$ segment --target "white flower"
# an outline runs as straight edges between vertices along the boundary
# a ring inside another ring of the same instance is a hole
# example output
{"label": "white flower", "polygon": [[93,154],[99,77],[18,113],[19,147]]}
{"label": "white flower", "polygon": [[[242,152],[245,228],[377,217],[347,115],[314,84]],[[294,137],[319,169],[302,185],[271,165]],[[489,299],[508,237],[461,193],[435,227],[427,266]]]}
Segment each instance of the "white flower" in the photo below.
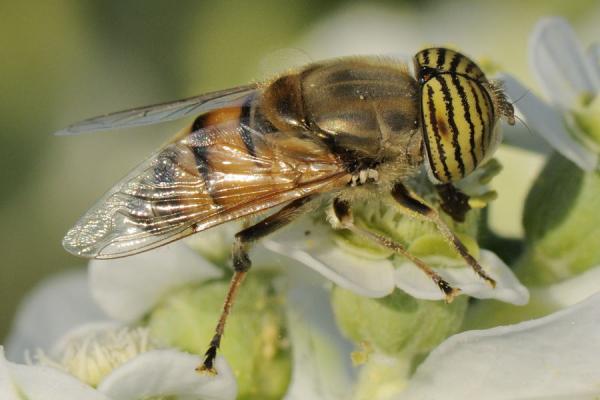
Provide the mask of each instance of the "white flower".
{"label": "white flower", "polygon": [[535,27],[530,37],[529,50],[531,67],[550,104],[546,103],[527,91],[523,85],[510,75],[501,75],[500,79],[504,81],[507,92],[529,127],[538,133],[557,151],[584,170],[591,171],[597,169],[600,147],[586,130],[585,125],[577,122],[583,118],[590,118],[596,123],[599,117],[590,114],[598,114],[598,95],[600,91],[600,67],[598,62],[599,44],[592,45],[586,54],[568,23],[563,18],[544,18]]}
{"label": "white flower", "polygon": [[540,319],[528,321],[515,325],[494,328],[489,330],[464,332],[449,338],[431,353],[427,359],[420,365],[400,398],[413,400],[426,399],[436,399],[442,393],[445,400],[476,398],[489,399],[597,399],[600,394],[600,341],[597,336],[600,329],[600,318],[597,311],[600,306],[600,294],[596,294],[583,302]]}
{"label": "white flower", "polygon": [[9,362],[4,358],[2,346],[0,349],[0,398],[10,400],[14,399],[43,400],[104,400],[167,399],[234,399],[236,395],[236,387],[232,372],[222,358],[217,359],[216,366],[220,374],[215,377],[201,376],[193,370],[201,361],[200,357],[173,350],[156,350],[145,352],[131,359],[113,370],[101,380],[96,388],[84,383],[68,373],[53,367],[41,365],[25,365]]}
{"label": "white flower", "polygon": [[[290,400],[312,398],[332,400],[350,397],[352,393],[372,393],[373,385],[363,387],[376,375],[382,379],[376,392],[387,398],[407,387],[404,398],[419,398],[423,390],[448,393],[448,398],[469,398],[461,389],[463,382],[472,382],[460,372],[472,373],[485,364],[479,357],[493,357],[476,346],[487,346],[485,340],[494,340],[487,351],[506,362],[496,364],[495,373],[486,377],[499,376],[496,388],[482,377],[480,387],[471,387],[481,398],[494,398],[486,385],[510,396],[513,386],[510,379],[502,379],[516,366],[510,363],[518,361],[524,378],[535,380],[542,366],[548,364],[547,355],[554,351],[560,355],[561,364],[554,367],[568,378],[594,370],[594,364],[577,364],[575,360],[585,348],[590,356],[582,360],[592,362],[595,350],[594,331],[600,329],[598,320],[589,322],[589,309],[598,305],[600,298],[593,298],[594,304],[569,310],[538,321],[486,331],[462,333],[447,340],[422,365],[412,377],[409,369],[382,361],[377,353],[371,356],[375,363],[366,365],[359,381],[356,376],[360,369],[351,366],[349,356],[353,346],[341,337],[332,314],[328,295],[320,276],[283,257],[290,272],[286,309],[293,359],[292,378],[285,399]],[[24,395],[31,399],[137,399],[169,397],[187,399],[234,398],[236,386],[232,372],[221,357],[218,362],[219,374],[217,379],[200,376],[193,371],[200,361],[199,357],[172,350],[155,349],[141,330],[125,338],[121,327],[109,335],[97,334],[102,329],[108,329],[105,325],[80,328],[67,334],[54,349],[46,349],[47,355],[62,365],[61,369],[51,368],[46,365],[20,365],[0,359],[0,398],[19,399]],[[150,264],[153,257],[134,257],[119,264],[120,268],[107,267],[104,278],[90,280],[103,295],[98,297],[101,307],[108,310],[120,301],[132,303],[124,309],[140,312],[154,307],[158,293],[167,293],[180,285],[189,272],[185,265],[181,270],[173,265],[163,270]],[[66,372],[65,365],[76,365],[73,360],[89,357],[94,362],[81,365],[101,365],[103,360],[112,365],[92,387]],[[575,381],[531,385],[530,393],[555,393],[566,396],[585,393],[586,388]],[[27,302],[30,306],[39,307],[43,303],[51,313],[51,303],[64,306],[61,295],[83,291],[60,285],[60,293],[43,290],[49,297],[36,296],[40,303]],[[580,280],[571,284],[565,283],[554,295],[565,306],[580,297],[576,288],[583,286]],[[182,244],[163,250],[182,260],[189,254]],[[37,335],[29,333],[34,344],[36,336],[42,336],[45,328],[32,322],[26,325],[37,331]],[[260,250],[253,253],[254,259],[272,260],[274,255]],[[150,268],[150,278],[145,286],[140,284],[146,277],[138,273],[144,267]],[[422,382],[446,382],[445,378],[461,385],[423,385]],[[572,336],[566,333],[565,317],[573,321]],[[110,350],[123,349],[124,359],[110,355]],[[573,356],[560,354],[568,345],[572,346]],[[440,364],[446,356],[455,361],[452,365]],[[104,283],[119,281],[119,286],[112,289]],[[70,279],[74,286],[86,283],[79,279]],[[216,273],[218,267],[206,268],[199,269]],[[23,315],[37,316],[26,307]],[[204,280],[204,272],[195,277],[196,282]],[[73,297],[69,297],[74,304],[84,304]],[[103,351],[90,351],[100,344]],[[133,318],[135,313],[126,312],[126,318]],[[475,347],[463,346],[463,339]],[[71,354],[71,362],[65,359],[64,354]],[[83,338],[87,338],[86,346],[81,346]],[[438,357],[442,350],[445,357]]]}
{"label": "white flower", "polygon": [[[201,362],[201,357],[172,349],[159,348],[150,338],[145,328],[129,328],[118,323],[109,321],[90,299],[86,276],[83,271],[75,273],[71,272],[55,277],[44,283],[28,297],[21,308],[7,346],[12,359],[19,360],[28,348],[33,355],[33,360],[26,365],[9,362],[4,357],[4,348],[0,352],[0,398],[42,400],[133,399],[234,399],[237,392],[237,386],[232,371],[222,357],[217,358],[216,367],[219,373],[216,377],[203,376],[194,371]],[[173,256],[181,261],[193,261],[185,258],[190,254],[180,244],[173,249],[162,252],[174,252]],[[143,298],[152,300],[151,291],[145,290]],[[138,275],[131,283],[133,287],[141,281]],[[177,273],[179,279],[186,275]],[[99,322],[92,322],[95,315]]]}
{"label": "white flower", "polygon": [[[291,272],[288,280],[290,287],[286,286],[286,313],[292,351],[292,378],[285,398],[289,400],[312,398],[333,400],[343,398],[351,386],[353,373],[350,362],[351,344],[341,337],[332,314],[328,294],[319,276],[292,261],[285,259],[285,269]],[[193,284],[222,274],[222,270],[203,259],[183,244],[171,244],[162,249],[162,255],[152,252],[122,259],[116,264],[109,262],[92,262],[89,269],[91,289],[101,308],[111,316],[125,320],[137,319],[154,307],[160,298],[183,284]],[[264,265],[273,266],[280,265],[281,257],[269,252],[258,249],[251,254],[254,266],[250,273]],[[214,248],[225,248],[214,236],[221,236],[224,241],[232,238],[221,235],[231,230],[227,227],[198,235],[190,243],[191,247],[199,247],[198,243],[210,234]],[[165,262],[169,263],[168,268],[162,268]],[[231,318],[235,318],[235,307]]]}
{"label": "white flower", "polygon": [[[4,362],[0,368],[23,371],[22,376],[5,375],[8,387],[41,399],[59,398],[57,392],[73,390],[73,396],[60,399],[134,399],[169,395],[173,398],[198,399],[234,398],[237,391],[235,377],[222,356],[217,359],[217,380],[204,377],[193,371],[201,362],[199,357],[177,351],[158,349],[144,329],[125,329],[121,323],[107,322],[92,324],[84,317],[91,307],[99,315],[107,314],[121,321],[132,321],[140,318],[155,307],[162,298],[178,288],[222,276],[223,271],[198,255],[181,241],[154,251],[113,261],[91,262],[88,271],[90,288],[83,272],[52,278],[49,288],[44,285],[31,295],[17,318],[26,329],[16,329],[11,336],[28,336],[27,349],[42,349],[34,353],[37,365],[22,365]],[[335,400],[344,397],[352,385],[354,371],[349,360],[353,346],[341,337],[332,314],[326,289],[321,278],[310,270],[293,265],[287,293],[286,313],[293,355],[292,379],[286,396],[288,400],[314,398]],[[68,309],[68,304],[76,305],[69,322],[54,318],[36,320],[41,311],[57,316],[60,308]],[[253,254],[257,267],[278,257],[272,253],[263,251]],[[32,374],[39,374],[40,391],[48,396],[36,397],[30,394],[36,389],[30,381]],[[17,355],[24,352],[22,341],[11,339],[9,353]],[[57,345],[50,346],[43,333],[49,331],[59,333]],[[7,392],[0,375],[0,399]],[[55,393],[48,387],[57,375]],[[214,239],[223,232],[217,229],[209,235]],[[92,292],[97,304],[92,302],[86,290]],[[226,247],[215,242],[213,249]],[[81,381],[93,384],[97,390]]]}
{"label": "white flower", "polygon": [[34,354],[35,363],[61,369],[71,374],[83,382],[95,387],[109,374],[115,369],[138,355],[154,349],[156,346],[149,337],[149,333],[147,329],[139,327],[137,328],[121,327],[113,323],[106,323],[102,324],[89,324],[81,326],[65,334],[53,348],[51,352],[45,352],[39,348]]}
{"label": "white flower", "polygon": [[[450,337],[433,350],[414,373],[403,361],[376,354],[371,355],[369,361],[360,371],[360,379],[351,384],[347,360],[338,356],[329,358],[325,369],[312,367],[303,369],[313,373],[306,375],[302,385],[295,379],[294,392],[300,389],[301,397],[288,395],[288,400],[298,398],[340,399],[344,398],[368,398],[376,400],[431,400],[442,399],[446,400],[479,398],[486,399],[534,400],[555,399],[593,400],[600,396],[600,358],[596,357],[600,350],[600,341],[597,334],[600,330],[600,318],[597,311],[600,306],[600,293],[586,298],[586,293],[593,293],[598,287],[590,282],[582,282],[583,275],[547,289],[547,295],[566,308],[545,317],[516,324],[484,330],[466,331]],[[322,299],[309,291],[306,297],[302,296],[292,303],[296,309],[314,310]],[[319,355],[325,343],[337,344],[331,352],[340,352],[339,341],[331,340],[320,344],[305,347],[311,356]],[[338,383],[339,390],[348,387],[348,392],[339,391],[313,390],[325,381],[325,387],[332,388],[331,379]],[[584,275],[589,280],[600,273],[600,266]],[[294,328],[302,327],[306,320],[301,320]],[[337,379],[330,377],[337,372]],[[327,326],[326,319],[320,322]]]}
{"label": "white flower", "polygon": [[[436,284],[414,265],[408,261],[398,265],[386,255],[378,257],[351,246],[342,247],[332,239],[332,230],[324,224],[298,224],[261,242],[264,247],[283,256],[293,259],[313,269],[340,286],[365,297],[383,297],[390,294],[397,287],[417,298],[431,300],[443,300],[444,296]],[[424,261],[443,261],[439,264],[452,265],[448,268],[433,268],[452,285],[462,289],[461,293],[479,298],[492,298],[519,305],[527,304],[528,298],[528,291],[517,279],[507,265],[490,251],[482,250],[480,260],[485,269],[497,280],[496,289],[491,288],[468,267],[455,260],[432,256]]]}

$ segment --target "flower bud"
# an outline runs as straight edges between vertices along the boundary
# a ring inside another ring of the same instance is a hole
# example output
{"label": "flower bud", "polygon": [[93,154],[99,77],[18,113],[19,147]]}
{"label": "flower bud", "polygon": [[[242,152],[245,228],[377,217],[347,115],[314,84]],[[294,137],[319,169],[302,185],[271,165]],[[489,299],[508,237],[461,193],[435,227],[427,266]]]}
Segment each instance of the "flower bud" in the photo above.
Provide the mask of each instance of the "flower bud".
{"label": "flower bud", "polygon": [[350,339],[357,343],[366,342],[377,352],[396,357],[412,356],[428,352],[450,335],[456,332],[461,325],[467,306],[467,298],[462,296],[455,299],[450,305],[440,301],[419,300],[397,289],[387,297],[377,299],[360,296],[339,287],[335,287],[332,294],[332,305],[336,319],[343,333]]}
{"label": "flower bud", "polygon": [[600,175],[596,172],[586,173],[556,152],[549,159],[527,197],[523,221],[525,230],[527,246],[525,253],[518,262],[516,273],[524,283],[536,286],[543,286],[561,281],[585,271],[591,267],[600,264],[600,248],[597,241],[600,236],[600,214],[598,210],[598,201],[600,194]]}
{"label": "flower bud", "polygon": [[[265,271],[253,271],[243,283],[238,293],[221,342],[220,352],[228,361],[235,373],[239,389],[239,398],[251,398],[272,399],[281,398],[288,386],[291,369],[291,356],[285,331],[282,298],[277,294],[272,285],[273,275]],[[229,283],[225,280],[219,280],[204,283],[196,287],[189,287],[171,295],[150,314],[148,325],[154,338],[169,345],[197,354],[204,354],[211,339],[222,308],[223,302]]]}

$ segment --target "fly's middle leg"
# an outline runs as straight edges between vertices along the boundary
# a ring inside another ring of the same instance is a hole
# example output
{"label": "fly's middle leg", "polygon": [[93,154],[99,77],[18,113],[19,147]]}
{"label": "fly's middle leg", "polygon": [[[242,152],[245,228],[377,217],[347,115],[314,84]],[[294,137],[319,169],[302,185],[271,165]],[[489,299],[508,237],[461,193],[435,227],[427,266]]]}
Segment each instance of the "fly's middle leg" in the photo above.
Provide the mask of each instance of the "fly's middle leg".
{"label": "fly's middle leg", "polygon": [[391,194],[396,201],[407,214],[416,218],[420,218],[434,223],[441,234],[444,238],[460,255],[474,271],[477,275],[483,279],[492,287],[496,287],[496,281],[488,275],[478,262],[468,251],[466,247],[442,219],[438,212],[417,195],[409,190],[406,186],[401,183],[397,183],[393,188]]}
{"label": "fly's middle leg", "polygon": [[425,262],[411,254],[403,245],[381,235],[360,227],[354,224],[350,207],[350,204],[346,201],[336,198],[333,203],[333,207],[335,215],[338,220],[341,227],[349,230],[356,234],[381,245],[403,256],[412,262],[428,276],[439,288],[444,293],[447,304],[451,302],[460,293],[460,289],[454,288],[430,267]]}

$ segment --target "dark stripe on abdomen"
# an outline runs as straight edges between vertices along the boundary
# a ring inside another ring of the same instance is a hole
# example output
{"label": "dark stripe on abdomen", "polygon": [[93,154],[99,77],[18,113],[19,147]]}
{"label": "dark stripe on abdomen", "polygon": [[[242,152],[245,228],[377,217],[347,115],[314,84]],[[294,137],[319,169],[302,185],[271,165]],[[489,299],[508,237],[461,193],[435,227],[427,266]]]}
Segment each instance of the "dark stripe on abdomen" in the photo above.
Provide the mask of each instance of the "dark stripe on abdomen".
{"label": "dark stripe on abdomen", "polygon": [[251,115],[255,97],[254,93],[247,98],[242,106],[239,120],[240,128],[240,136],[245,146],[247,151],[252,157],[256,157],[256,149],[252,137],[252,130],[254,129],[253,122],[251,118]]}
{"label": "dark stripe on abdomen", "polygon": [[[211,150],[207,147],[199,146],[194,146],[190,148],[194,156],[195,161],[197,169],[205,184],[206,185],[210,178],[211,168],[209,163],[207,160],[208,152]],[[209,188],[206,186],[207,192]]]}

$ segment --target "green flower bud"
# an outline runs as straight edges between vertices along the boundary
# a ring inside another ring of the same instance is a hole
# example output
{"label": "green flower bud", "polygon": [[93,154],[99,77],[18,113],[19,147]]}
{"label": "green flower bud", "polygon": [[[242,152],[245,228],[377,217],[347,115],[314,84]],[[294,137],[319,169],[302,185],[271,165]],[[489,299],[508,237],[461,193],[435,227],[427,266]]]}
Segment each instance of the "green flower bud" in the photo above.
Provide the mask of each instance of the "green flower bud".
{"label": "green flower bud", "polygon": [[[409,246],[408,251],[415,256],[423,258],[425,257],[434,255],[445,260],[456,260],[456,264],[446,262],[443,267],[461,266],[465,268],[465,263],[463,259],[451,245],[439,234],[424,234],[413,241]],[[476,258],[479,258],[479,247],[477,243],[472,237],[465,234],[458,234],[456,235],[468,250],[470,254]]]}
{"label": "green flower bud", "polygon": [[377,299],[363,297],[336,286],[332,293],[332,305],[336,319],[341,330],[348,338],[357,343],[366,342],[377,352],[396,357],[412,357],[419,354],[428,352],[450,335],[456,332],[461,325],[467,308],[467,297],[463,296],[456,298],[452,304],[436,301],[419,300],[399,290],[383,298]]}
{"label": "green flower bud", "polygon": [[[380,201],[374,200],[353,205],[354,218],[356,224],[378,232],[399,242],[407,246],[416,239],[423,235],[430,234],[438,234],[437,227],[431,222],[409,216],[403,213],[390,196],[385,196]],[[479,210],[473,210],[467,213],[465,223],[456,223],[448,216],[443,212],[438,210],[442,217],[451,229],[458,234],[462,233],[475,237],[477,233],[477,222],[479,218]],[[428,203],[437,208],[437,197],[429,192],[423,195]],[[364,247],[364,239],[360,242]]]}
{"label": "green flower bud", "polygon": [[[444,239],[437,229],[434,223],[409,216],[403,213],[390,196],[386,196],[379,200],[353,204],[353,212],[355,224],[394,240],[408,248],[414,255],[422,257],[433,255],[459,260],[460,256]],[[369,259],[379,259],[391,257],[394,252],[375,243],[367,241],[362,237],[347,230],[339,230],[333,232],[335,242],[350,253]],[[478,256],[479,248],[474,238],[477,234],[480,210],[473,210],[467,213],[465,223],[456,223],[441,211],[442,218],[468,248],[472,255]],[[429,203],[435,205],[435,200]],[[451,265],[439,265],[443,267]],[[464,262],[458,264],[464,265]]]}
{"label": "green flower bud", "polygon": [[[291,369],[291,356],[288,341],[286,337],[282,303],[283,299],[277,294],[272,285],[273,275],[264,271],[253,271],[243,283],[243,290],[239,291],[231,315],[227,321],[226,331],[221,344],[220,352],[230,364],[236,376],[239,389],[238,399],[260,398],[265,399],[278,399],[283,396],[289,384]],[[148,320],[148,325],[154,338],[163,343],[197,354],[203,354],[214,333],[214,329],[220,314],[223,300],[229,283],[226,279],[203,283],[196,287],[189,287],[171,295],[153,311]]]}
{"label": "green flower bud", "polygon": [[597,241],[600,236],[600,214],[598,210],[600,195],[600,175],[596,172],[586,173],[568,160],[556,153],[551,156],[531,190],[526,201],[523,220],[525,231],[527,248],[515,267],[516,272],[523,283],[530,285],[546,285],[558,282],[580,273],[593,266],[600,264],[600,248]]}

